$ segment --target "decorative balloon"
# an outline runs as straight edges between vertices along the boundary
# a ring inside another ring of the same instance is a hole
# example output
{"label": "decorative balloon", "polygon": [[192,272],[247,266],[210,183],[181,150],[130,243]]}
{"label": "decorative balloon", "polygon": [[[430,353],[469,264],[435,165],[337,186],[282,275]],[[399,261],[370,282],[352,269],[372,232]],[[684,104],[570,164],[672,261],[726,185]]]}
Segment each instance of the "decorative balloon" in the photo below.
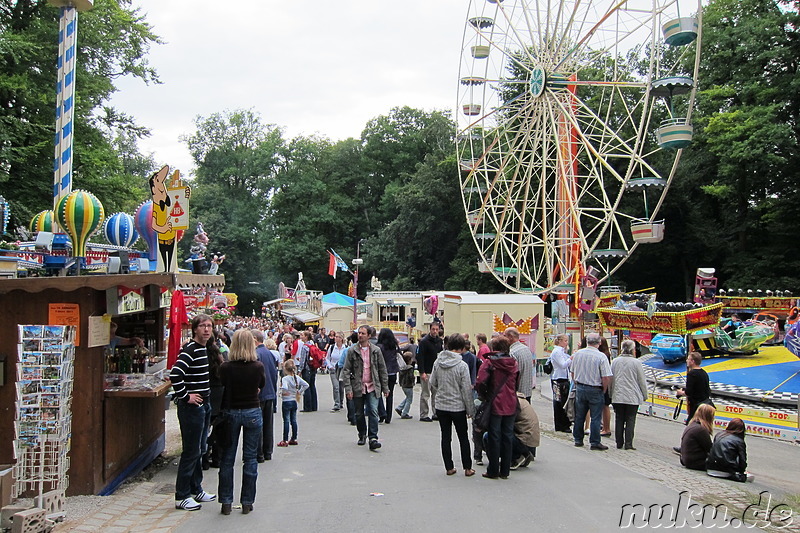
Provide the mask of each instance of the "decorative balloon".
{"label": "decorative balloon", "polygon": [[148,200],[138,207],[134,215],[135,228],[147,246],[149,260],[153,261],[157,260],[158,245],[157,238],[157,233],[152,229],[153,211],[153,204],[152,200]]}
{"label": "decorative balloon", "polygon": [[119,212],[110,216],[103,225],[103,232],[105,237],[109,243],[116,246],[129,247],[133,245],[139,236],[136,230],[133,217],[127,213]]}
{"label": "decorative balloon", "polygon": [[57,205],[57,215],[59,224],[65,229],[71,240],[73,247],[73,257],[86,257],[86,247],[89,238],[102,224],[104,217],[104,209],[99,200],[91,193],[81,190],[75,190],[60,200]]}
{"label": "decorative balloon", "polygon": [[54,222],[55,218],[53,210],[45,210],[35,215],[31,220],[29,227],[30,231],[35,232],[41,231],[52,232],[54,231]]}
{"label": "decorative balloon", "polygon": [[5,234],[10,216],[10,208],[8,203],[4,197],[0,196],[0,237]]}

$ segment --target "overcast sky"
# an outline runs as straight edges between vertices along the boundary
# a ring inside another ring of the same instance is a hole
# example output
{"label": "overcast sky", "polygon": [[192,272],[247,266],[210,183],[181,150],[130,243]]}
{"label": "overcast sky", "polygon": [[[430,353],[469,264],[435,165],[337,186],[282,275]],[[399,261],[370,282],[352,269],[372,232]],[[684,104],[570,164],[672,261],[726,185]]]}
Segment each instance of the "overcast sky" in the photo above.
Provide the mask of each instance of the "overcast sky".
{"label": "overcast sky", "polygon": [[308,1],[244,0],[213,1],[205,0],[133,0],[165,44],[152,47],[148,60],[157,70],[163,84],[148,86],[136,79],[119,79],[119,90],[111,103],[151,130],[153,135],[139,144],[144,153],[154,152],[157,163],[179,168],[186,176],[192,173],[192,160],[179,136],[194,133],[194,117],[242,108],[252,108],[261,114],[263,121],[281,126],[288,137],[318,133],[335,140],[358,137],[369,119],[389,112],[392,107],[406,105],[427,110],[451,110],[456,106],[458,66],[469,0],[394,0],[371,2],[364,0],[312,0]]}

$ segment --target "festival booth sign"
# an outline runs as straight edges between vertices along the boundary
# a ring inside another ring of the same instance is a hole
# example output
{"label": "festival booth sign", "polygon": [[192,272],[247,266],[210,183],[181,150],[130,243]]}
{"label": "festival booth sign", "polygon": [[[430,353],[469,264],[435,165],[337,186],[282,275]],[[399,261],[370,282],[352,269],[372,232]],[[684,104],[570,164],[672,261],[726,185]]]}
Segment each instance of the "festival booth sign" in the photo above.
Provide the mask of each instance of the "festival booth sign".
{"label": "festival booth sign", "polygon": [[713,305],[685,311],[675,312],[655,312],[650,317],[646,311],[631,311],[614,308],[599,308],[595,310],[604,328],[655,333],[689,334],[702,329],[718,326],[724,304],[719,303]]}

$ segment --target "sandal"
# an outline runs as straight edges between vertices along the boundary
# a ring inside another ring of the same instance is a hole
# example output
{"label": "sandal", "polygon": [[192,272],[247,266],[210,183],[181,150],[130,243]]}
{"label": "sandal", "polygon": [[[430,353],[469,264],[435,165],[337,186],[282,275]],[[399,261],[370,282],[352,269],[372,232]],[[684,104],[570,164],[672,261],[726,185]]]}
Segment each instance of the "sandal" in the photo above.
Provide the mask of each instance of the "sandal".
{"label": "sandal", "polygon": [[457,470],[454,468],[453,468],[446,471],[446,475],[450,476],[456,474]]}
{"label": "sandal", "polygon": [[471,469],[466,469],[464,473],[466,477],[470,477],[474,475],[476,473],[475,470]]}

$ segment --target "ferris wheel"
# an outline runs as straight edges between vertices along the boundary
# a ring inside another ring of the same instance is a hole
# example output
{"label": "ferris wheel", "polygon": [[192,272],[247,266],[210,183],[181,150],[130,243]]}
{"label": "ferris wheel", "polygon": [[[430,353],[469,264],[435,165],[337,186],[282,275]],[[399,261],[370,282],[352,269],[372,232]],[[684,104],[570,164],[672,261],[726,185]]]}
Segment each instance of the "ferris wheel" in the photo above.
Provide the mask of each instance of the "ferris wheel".
{"label": "ferris wheel", "polygon": [[512,291],[538,293],[572,287],[587,270],[602,280],[608,278],[640,244],[661,241],[666,223],[655,218],[675,174],[681,151],[692,142],[691,116],[699,67],[701,10],[698,0],[471,0],[465,26],[459,75],[457,148],[463,201],[468,224],[480,255],[479,269],[491,273]]}

